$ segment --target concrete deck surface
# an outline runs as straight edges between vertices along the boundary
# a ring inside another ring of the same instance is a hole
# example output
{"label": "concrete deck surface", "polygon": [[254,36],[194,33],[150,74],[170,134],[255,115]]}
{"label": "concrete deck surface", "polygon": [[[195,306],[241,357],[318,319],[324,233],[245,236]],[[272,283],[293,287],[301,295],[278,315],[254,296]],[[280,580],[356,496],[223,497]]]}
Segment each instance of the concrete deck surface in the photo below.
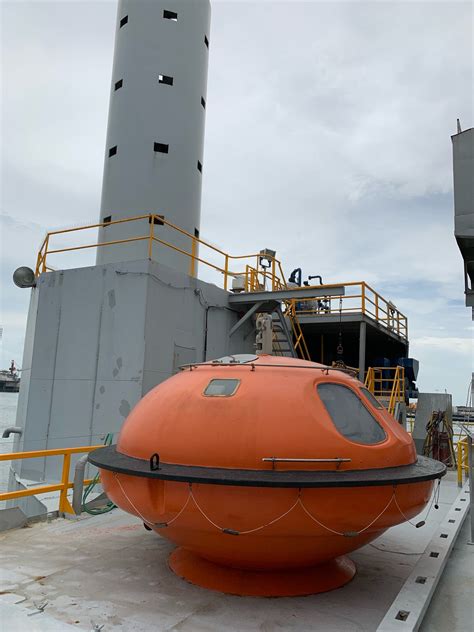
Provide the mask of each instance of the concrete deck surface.
{"label": "concrete deck surface", "polygon": [[[350,555],[359,568],[355,579],[344,587],[328,593],[300,598],[267,599],[230,596],[205,590],[187,583],[177,577],[167,567],[167,557],[174,546],[152,532],[147,532],[137,519],[117,509],[103,516],[82,518],[75,521],[59,519],[0,534],[0,621],[7,624],[4,630],[69,630],[70,626],[82,630],[92,630],[95,625],[103,625],[103,632],[118,630],[129,632],[220,632],[224,630],[271,632],[316,630],[326,632],[369,632],[375,630],[457,495],[458,489],[451,476],[441,487],[440,510],[432,510],[425,527],[417,529],[409,525],[401,525],[390,530],[377,541]],[[472,547],[465,549],[467,520],[422,628],[423,632],[472,632]],[[43,613],[37,609],[47,601]]]}

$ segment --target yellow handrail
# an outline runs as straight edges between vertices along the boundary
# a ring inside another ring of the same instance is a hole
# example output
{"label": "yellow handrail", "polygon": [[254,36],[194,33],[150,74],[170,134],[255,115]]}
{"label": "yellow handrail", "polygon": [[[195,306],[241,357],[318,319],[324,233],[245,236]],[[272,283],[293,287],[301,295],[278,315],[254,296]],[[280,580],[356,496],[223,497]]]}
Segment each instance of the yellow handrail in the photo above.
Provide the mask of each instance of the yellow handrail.
{"label": "yellow handrail", "polygon": [[[318,299],[310,298],[293,299],[293,302],[299,315],[304,316],[322,317],[330,315],[336,315],[361,313],[375,321],[386,329],[404,339],[408,339],[408,325],[406,316],[394,307],[392,303],[384,298],[363,281],[343,283],[345,290],[344,295],[330,296],[319,296]],[[340,287],[341,284],[330,284],[321,286],[316,286],[319,290]]]}
{"label": "yellow handrail", "polygon": [[[395,367],[369,367],[365,380],[365,386],[377,399],[384,398],[389,398],[387,409],[390,414],[394,415],[397,403],[401,403],[405,401],[405,367],[397,366]],[[393,372],[393,377],[388,377],[386,373]]]}
{"label": "yellow handrail", "polygon": [[[196,274],[196,263],[198,262],[222,274],[224,278],[223,287],[228,290],[233,277],[244,277],[246,291],[260,290],[264,287],[269,290],[285,289],[287,285],[280,260],[262,253],[233,256],[201,238],[177,226],[161,215],[153,214],[144,214],[138,216],[85,226],[53,231],[47,234],[38,253],[35,272],[37,277],[48,270],[48,257],[57,254],[143,241],[147,241],[148,258],[152,259],[154,243],[189,257],[189,270],[192,276]],[[317,300],[310,298],[292,300],[292,313],[299,316],[308,315],[316,316],[339,313],[338,305],[341,300],[341,313],[361,313],[373,319],[387,329],[403,338],[408,338],[407,319],[394,305],[385,299],[366,283],[362,281],[344,283],[345,295],[321,297]],[[133,237],[52,249],[51,242],[60,235],[73,234],[91,229],[104,228],[134,222],[141,222],[143,227],[145,219],[147,224],[146,233]],[[160,227],[164,227],[185,237],[189,242],[189,247],[180,247],[158,236]],[[198,254],[198,245],[222,260],[216,262]],[[341,285],[340,283],[313,287],[332,289]],[[270,268],[264,268],[261,264],[263,258],[269,262]],[[241,261],[244,265],[244,270],[237,268]]]}
{"label": "yellow handrail", "polygon": [[366,377],[365,381],[365,385],[368,390],[373,394],[374,394],[375,386],[375,378],[374,369],[373,367],[369,367]]}
{"label": "yellow handrail", "polygon": [[[0,461],[12,461],[32,458],[36,458],[56,456],[63,456],[63,464],[61,478],[61,482],[56,484],[39,485],[25,489],[0,493],[0,502],[22,497],[39,495],[56,491],[60,491],[59,502],[59,512],[73,514],[75,513],[67,497],[68,490],[73,487],[73,482],[69,481],[71,454],[86,453],[104,446],[98,445],[96,446],[89,446],[32,451],[28,451],[13,453],[0,454]],[[90,483],[93,479],[87,479],[83,482],[86,484]]]}
{"label": "yellow handrail", "polygon": [[[37,277],[49,269],[47,263],[48,256],[64,253],[142,241],[148,241],[148,256],[151,260],[153,253],[153,244],[158,244],[182,254],[190,259],[189,269],[192,276],[196,273],[196,262],[199,262],[224,275],[224,288],[228,289],[230,279],[240,276],[245,276],[247,286],[251,285],[255,286],[258,281],[271,290],[287,286],[281,264],[275,257],[266,254],[264,258],[270,262],[270,272],[261,266],[262,253],[235,256],[230,255],[219,248],[197,236],[192,234],[170,222],[161,215],[148,214],[108,222],[48,232],[38,252],[35,273]],[[51,238],[58,236],[92,229],[103,228],[131,222],[142,222],[148,220],[147,234],[123,239],[112,240],[59,248],[51,248]],[[187,250],[158,237],[156,226],[165,226],[189,239],[190,246]],[[197,255],[198,244],[223,258],[222,266]],[[251,261],[252,265],[243,271],[236,269],[230,270],[230,262],[236,263],[244,260]],[[248,279],[249,271],[252,270],[253,281]]]}
{"label": "yellow handrail", "polygon": [[466,477],[469,473],[468,448],[468,443],[467,438],[463,438],[465,439],[460,439],[457,443],[457,482],[459,487],[461,487],[463,482],[463,472],[466,472]]}
{"label": "yellow handrail", "polygon": [[[281,262],[270,255],[260,253],[232,256],[198,236],[190,233],[167,220],[164,216],[155,214],[146,214],[138,216],[85,226],[53,231],[47,234],[38,253],[35,274],[37,276],[52,269],[48,266],[48,256],[77,251],[142,241],[146,241],[149,260],[153,258],[153,246],[157,244],[189,258],[189,274],[195,277],[198,262],[223,275],[223,288],[229,291],[232,279],[242,276],[246,292],[266,290],[274,291],[288,288]],[[340,307],[341,313],[361,313],[373,319],[387,329],[406,339],[408,335],[406,317],[385,299],[364,282],[344,282],[345,293],[341,296],[332,296],[289,300],[284,302],[286,314],[290,320],[296,350],[300,358],[311,359],[301,326],[299,317],[310,314],[314,316],[339,313],[339,309],[333,307],[335,301]],[[141,222],[142,226],[146,219],[148,228],[145,235],[61,248],[51,248],[51,241],[57,236],[91,229],[104,228],[131,222]],[[163,226],[189,239],[189,247],[180,247],[158,236],[159,229]],[[198,246],[210,250],[214,258],[213,262],[200,253]],[[322,286],[313,286],[320,292],[322,288],[332,290],[342,284],[330,284]],[[269,263],[269,267],[262,265],[264,259]],[[239,268],[242,263],[243,269]]]}

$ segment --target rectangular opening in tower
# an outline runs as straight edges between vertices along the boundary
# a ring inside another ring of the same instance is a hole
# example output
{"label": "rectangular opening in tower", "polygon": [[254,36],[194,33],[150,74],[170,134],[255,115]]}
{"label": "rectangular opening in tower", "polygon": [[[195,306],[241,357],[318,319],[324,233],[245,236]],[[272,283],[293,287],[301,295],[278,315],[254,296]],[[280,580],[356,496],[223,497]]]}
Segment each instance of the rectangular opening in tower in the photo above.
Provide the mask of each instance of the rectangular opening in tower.
{"label": "rectangular opening in tower", "polygon": [[103,222],[104,224],[109,223],[111,222],[112,218],[112,216],[110,215],[108,216],[107,216],[103,218]]}
{"label": "rectangular opening in tower", "polygon": [[204,42],[207,48],[209,48],[209,40],[207,36],[204,36]]}
{"label": "rectangular opening in tower", "polygon": [[168,154],[169,152],[169,146],[170,145],[161,143],[155,142],[154,143],[154,150],[155,152]]}
{"label": "rectangular opening in tower", "polygon": [[202,173],[202,164],[199,160],[197,163],[197,167],[200,172]]}
{"label": "rectangular opening in tower", "polygon": [[121,28],[128,23],[128,14],[121,19],[119,24]]}
{"label": "rectangular opening in tower", "polygon": [[203,108],[206,108],[206,102],[204,98],[202,96],[201,99],[201,104]]}
{"label": "rectangular opening in tower", "polygon": [[114,146],[109,149],[109,154],[108,152],[109,157],[115,156],[117,154],[117,150],[118,150],[117,146]]}
{"label": "rectangular opening in tower", "polygon": [[172,86],[174,81],[173,77],[171,76],[164,75],[160,74],[159,77],[159,83],[168,85]]}
{"label": "rectangular opening in tower", "polygon": [[175,12],[167,10],[164,10],[163,13],[163,18],[166,19],[174,21],[177,21],[178,19],[178,14]]}
{"label": "rectangular opening in tower", "polygon": [[114,87],[115,91],[119,90],[123,85],[123,80],[121,79],[114,84]]}

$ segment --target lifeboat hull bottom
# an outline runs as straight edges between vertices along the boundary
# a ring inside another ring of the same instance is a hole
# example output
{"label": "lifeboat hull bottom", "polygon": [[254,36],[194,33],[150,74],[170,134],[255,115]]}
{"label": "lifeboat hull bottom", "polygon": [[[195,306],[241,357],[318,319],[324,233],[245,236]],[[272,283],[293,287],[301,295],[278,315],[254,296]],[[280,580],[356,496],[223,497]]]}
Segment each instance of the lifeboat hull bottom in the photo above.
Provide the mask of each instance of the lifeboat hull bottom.
{"label": "lifeboat hull bottom", "polygon": [[217,564],[201,557],[180,546],[171,553],[168,562],[171,569],[176,575],[195,585],[224,593],[242,596],[277,597],[303,596],[325,592],[338,588],[351,581],[356,572],[356,567],[353,561],[346,556],[341,556],[317,566],[276,571],[259,571],[243,570]]}

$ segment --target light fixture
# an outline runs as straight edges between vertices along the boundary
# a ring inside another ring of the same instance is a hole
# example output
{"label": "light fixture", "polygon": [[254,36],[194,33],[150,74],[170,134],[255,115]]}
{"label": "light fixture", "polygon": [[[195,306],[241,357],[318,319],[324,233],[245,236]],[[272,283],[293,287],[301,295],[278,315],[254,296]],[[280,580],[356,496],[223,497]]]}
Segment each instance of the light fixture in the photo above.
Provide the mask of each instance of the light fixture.
{"label": "light fixture", "polygon": [[17,287],[22,288],[30,288],[36,286],[36,280],[34,272],[30,267],[23,266],[16,269],[13,274],[13,281]]}
{"label": "light fixture", "polygon": [[272,260],[274,260],[276,255],[276,251],[267,248],[260,251],[259,263],[262,268],[266,269],[270,268],[272,264]]}

